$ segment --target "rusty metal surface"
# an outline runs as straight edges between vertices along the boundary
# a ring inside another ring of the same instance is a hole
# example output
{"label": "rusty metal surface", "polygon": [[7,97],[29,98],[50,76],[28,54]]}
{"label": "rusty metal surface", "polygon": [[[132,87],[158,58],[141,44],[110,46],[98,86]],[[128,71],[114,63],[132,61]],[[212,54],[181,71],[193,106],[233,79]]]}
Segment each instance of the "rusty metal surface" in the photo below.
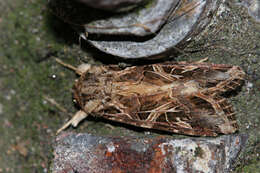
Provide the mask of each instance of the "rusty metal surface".
{"label": "rusty metal surface", "polygon": [[102,40],[102,37],[97,39],[92,39],[90,36],[87,41],[94,46],[102,51],[115,56],[127,59],[135,59],[139,58],[152,59],[157,59],[168,56],[177,50],[174,47],[182,45],[200,32],[207,25],[218,8],[219,5],[222,0],[193,0],[188,2],[182,1],[183,5],[180,6],[177,11],[174,12],[174,14],[155,36],[146,40],[139,41],[131,40],[133,41],[125,40],[121,41],[116,39],[106,39]]}
{"label": "rusty metal surface", "polygon": [[86,133],[82,134],[67,133],[63,133],[56,138],[53,165],[51,169],[53,173],[69,173],[73,172],[82,173],[126,173],[128,172],[135,173],[193,173],[197,172],[204,173],[216,173],[214,172],[229,173],[233,163],[244,146],[247,140],[247,136],[242,134],[232,135],[227,135],[216,138],[196,138],[176,139],[163,137],[149,138],[119,137],[108,137],[94,136]]}

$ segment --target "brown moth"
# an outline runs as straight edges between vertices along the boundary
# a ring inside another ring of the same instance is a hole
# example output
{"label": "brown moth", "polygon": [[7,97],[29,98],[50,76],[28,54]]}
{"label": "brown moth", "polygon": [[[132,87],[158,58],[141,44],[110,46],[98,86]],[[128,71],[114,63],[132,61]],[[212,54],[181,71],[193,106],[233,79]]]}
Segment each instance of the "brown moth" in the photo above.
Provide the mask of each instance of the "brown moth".
{"label": "brown moth", "polygon": [[70,121],[57,131],[59,132],[66,128],[70,125],[77,126],[79,122],[85,118],[90,114],[94,116],[99,116],[106,119],[149,129],[156,129],[181,134],[201,136],[215,136],[219,134],[227,134],[234,133],[238,128],[232,106],[223,95],[228,92],[235,90],[242,84],[246,74],[237,66],[221,64],[211,64],[200,61],[191,63],[185,62],[179,62],[128,67],[123,69],[115,65],[103,66],[97,66],[85,65],[86,71],[82,72],[82,67],[74,70],[82,76],[75,82],[74,91],[74,98],[81,108]]}

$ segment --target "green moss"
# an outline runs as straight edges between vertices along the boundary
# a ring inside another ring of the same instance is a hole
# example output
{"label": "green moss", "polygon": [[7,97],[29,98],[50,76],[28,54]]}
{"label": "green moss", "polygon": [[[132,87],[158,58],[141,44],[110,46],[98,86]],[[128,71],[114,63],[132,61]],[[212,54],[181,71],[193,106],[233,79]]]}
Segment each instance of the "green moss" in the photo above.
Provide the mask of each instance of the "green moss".
{"label": "green moss", "polygon": [[[53,58],[44,57],[50,53],[57,52],[56,55],[63,54],[65,46],[67,47],[65,40],[57,41],[54,31],[46,28],[51,28],[47,21],[50,20],[47,10],[43,1],[16,1],[16,3],[10,3],[7,9],[0,26],[0,31],[5,35],[1,35],[0,48],[0,61],[1,65],[0,70],[0,77],[1,81],[0,86],[0,102],[3,106],[3,113],[0,120],[0,131],[1,135],[0,144],[1,152],[0,159],[1,161],[0,166],[4,172],[32,172],[32,170],[39,172],[43,172],[48,166],[48,161],[52,155],[51,144],[56,131],[64,121],[68,115],[62,113],[55,107],[46,102],[43,98],[44,95],[48,95],[56,100],[70,111],[74,113],[75,109],[72,101],[71,89],[75,76],[73,72],[65,70],[61,66],[56,64]],[[20,150],[16,146],[23,142],[27,143],[25,149],[28,151],[26,156],[19,154]],[[50,78],[54,73],[58,77],[55,79]],[[47,58],[44,62],[40,60]],[[75,57],[78,55],[69,55]],[[64,118],[60,118],[61,114]]]}
{"label": "green moss", "polygon": [[253,157],[249,164],[248,162],[246,165],[242,165],[237,168],[234,172],[239,173],[254,173],[259,172],[260,168],[260,162],[258,158],[256,157],[257,158]]}
{"label": "green moss", "polygon": [[260,161],[257,161],[249,165],[247,165],[244,167],[242,172],[245,173],[255,173],[259,171],[260,169]]}

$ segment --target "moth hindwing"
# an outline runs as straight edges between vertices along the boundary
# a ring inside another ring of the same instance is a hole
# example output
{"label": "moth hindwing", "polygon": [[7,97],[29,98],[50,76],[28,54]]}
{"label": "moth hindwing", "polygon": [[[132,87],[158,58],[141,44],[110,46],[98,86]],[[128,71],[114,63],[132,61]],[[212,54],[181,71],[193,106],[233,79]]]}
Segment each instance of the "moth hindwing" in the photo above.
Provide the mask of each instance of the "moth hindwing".
{"label": "moth hindwing", "polygon": [[238,128],[232,106],[223,95],[228,92],[235,90],[242,84],[246,74],[238,66],[234,66],[221,64],[214,64],[198,62],[191,63],[185,62],[178,62],[180,63],[158,64],[128,67],[122,70],[117,65],[107,66],[88,66],[86,72],[82,73],[80,78],[76,82],[74,88],[74,96],[81,109],[70,121],[59,130],[62,130],[71,124],[75,126],[89,114],[102,117],[106,119],[149,129],[156,129],[181,134],[201,136],[215,136],[219,134],[227,134],[235,132]]}

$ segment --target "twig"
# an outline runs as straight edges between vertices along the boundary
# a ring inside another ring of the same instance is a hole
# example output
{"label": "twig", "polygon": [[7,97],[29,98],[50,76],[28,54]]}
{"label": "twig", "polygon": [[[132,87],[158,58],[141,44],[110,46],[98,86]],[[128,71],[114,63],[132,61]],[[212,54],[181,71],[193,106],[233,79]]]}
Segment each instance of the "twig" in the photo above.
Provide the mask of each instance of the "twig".
{"label": "twig", "polygon": [[69,113],[65,108],[58,103],[52,98],[49,97],[45,95],[43,95],[43,98],[58,109],[62,112],[67,114],[71,116],[72,118],[73,114]]}

